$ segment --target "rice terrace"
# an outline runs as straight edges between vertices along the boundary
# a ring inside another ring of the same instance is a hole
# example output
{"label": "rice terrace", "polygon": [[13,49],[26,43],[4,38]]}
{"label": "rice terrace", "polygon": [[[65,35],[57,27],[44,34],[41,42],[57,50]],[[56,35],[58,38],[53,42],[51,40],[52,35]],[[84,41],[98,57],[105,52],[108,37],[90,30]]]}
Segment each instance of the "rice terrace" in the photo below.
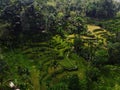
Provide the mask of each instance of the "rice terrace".
{"label": "rice terrace", "polygon": [[0,90],[120,90],[120,0],[0,0]]}

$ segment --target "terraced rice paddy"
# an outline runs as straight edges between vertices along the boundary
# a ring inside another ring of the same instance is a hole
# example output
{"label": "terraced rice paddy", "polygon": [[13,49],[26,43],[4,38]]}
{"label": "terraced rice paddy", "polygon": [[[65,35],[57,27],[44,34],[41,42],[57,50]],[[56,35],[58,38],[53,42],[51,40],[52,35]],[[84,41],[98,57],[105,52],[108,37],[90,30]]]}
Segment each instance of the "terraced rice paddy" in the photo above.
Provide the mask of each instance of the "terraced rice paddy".
{"label": "terraced rice paddy", "polygon": [[[85,71],[86,73],[86,63],[83,58],[80,58],[71,53],[73,47],[72,47],[65,42],[69,42],[69,41],[73,43],[75,35],[70,35],[64,40],[63,40],[59,37],[57,37],[57,36],[52,39],[52,41],[36,43],[27,43],[23,48],[22,53],[32,60],[33,58],[34,63],[37,63],[37,66],[34,68],[38,68],[38,71],[37,71],[40,75],[40,80],[42,88],[46,88],[46,83],[48,80],[50,84],[51,82],[51,86],[57,82],[61,82],[58,80],[60,80],[69,74],[78,74],[79,78],[82,80],[84,78],[86,78]],[[104,29],[100,28],[99,26],[89,25],[88,26],[88,30],[89,34],[85,35],[82,35],[81,37],[84,42],[85,46],[89,46],[89,42],[87,42],[92,40],[94,45],[96,46],[100,44],[101,41],[103,48],[107,43],[106,37],[112,36],[112,34]]]}

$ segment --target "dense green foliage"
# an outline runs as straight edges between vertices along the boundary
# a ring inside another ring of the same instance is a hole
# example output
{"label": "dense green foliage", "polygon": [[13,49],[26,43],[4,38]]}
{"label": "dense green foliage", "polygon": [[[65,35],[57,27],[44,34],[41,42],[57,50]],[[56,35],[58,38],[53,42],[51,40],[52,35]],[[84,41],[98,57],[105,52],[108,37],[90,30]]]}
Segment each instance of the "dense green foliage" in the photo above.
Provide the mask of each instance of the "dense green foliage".
{"label": "dense green foliage", "polygon": [[[113,0],[52,0],[0,0],[0,90],[16,90],[18,87],[21,90],[120,90],[120,43],[120,18],[119,14],[120,10],[120,3]],[[13,82],[15,84],[13,88],[10,87],[10,82]]]}
{"label": "dense green foliage", "polygon": [[103,0],[101,1],[97,0],[99,1],[96,0],[96,2],[90,3],[87,8],[87,15],[91,17],[100,18],[110,18],[115,16],[119,10],[119,8],[120,8],[118,4],[112,0]]}

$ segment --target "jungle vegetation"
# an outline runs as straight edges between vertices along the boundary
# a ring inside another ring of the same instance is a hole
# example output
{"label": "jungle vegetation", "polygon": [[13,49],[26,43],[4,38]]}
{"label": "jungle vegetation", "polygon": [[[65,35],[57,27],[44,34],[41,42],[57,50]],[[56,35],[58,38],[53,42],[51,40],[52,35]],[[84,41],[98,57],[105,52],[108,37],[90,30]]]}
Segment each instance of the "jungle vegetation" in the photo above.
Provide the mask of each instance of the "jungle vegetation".
{"label": "jungle vegetation", "polygon": [[[120,0],[0,0],[0,90],[17,90],[18,87],[21,90],[120,90]],[[14,87],[10,88],[10,82],[14,82]]]}

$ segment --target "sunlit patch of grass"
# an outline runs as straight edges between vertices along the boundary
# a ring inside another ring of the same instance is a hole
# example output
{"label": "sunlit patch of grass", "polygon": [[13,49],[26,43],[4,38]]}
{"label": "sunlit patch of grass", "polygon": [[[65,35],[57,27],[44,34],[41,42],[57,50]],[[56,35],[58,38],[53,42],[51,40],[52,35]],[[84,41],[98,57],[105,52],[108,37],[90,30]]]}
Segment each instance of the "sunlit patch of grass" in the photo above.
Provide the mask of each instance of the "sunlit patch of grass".
{"label": "sunlit patch of grass", "polygon": [[96,29],[101,29],[101,27],[94,25],[87,25],[88,29],[88,31],[94,32],[92,31]]}
{"label": "sunlit patch of grass", "polygon": [[[103,45],[106,46],[107,44],[107,38],[109,37],[113,37],[114,35],[115,34],[111,33],[108,31],[104,29],[99,26],[93,25],[88,24],[87,26],[88,28],[88,32],[90,32],[85,35],[81,35],[80,38],[84,40],[97,40],[98,42],[99,43],[100,43],[99,40],[102,40]],[[76,34],[71,34],[73,35],[69,35],[67,38],[69,41],[70,42],[74,43],[74,40],[75,36],[79,36]],[[96,43],[96,42],[95,41],[95,43]]]}
{"label": "sunlit patch of grass", "polygon": [[115,34],[111,33],[108,31],[98,26],[92,25],[88,25],[88,31],[90,31],[94,36],[95,34],[95,38],[98,40],[100,40],[100,38],[103,42],[104,46],[107,46],[107,38],[109,37],[113,37],[114,35]]}
{"label": "sunlit patch of grass", "polygon": [[52,6],[56,6],[56,3],[54,2],[49,2],[48,0],[47,5]]}

